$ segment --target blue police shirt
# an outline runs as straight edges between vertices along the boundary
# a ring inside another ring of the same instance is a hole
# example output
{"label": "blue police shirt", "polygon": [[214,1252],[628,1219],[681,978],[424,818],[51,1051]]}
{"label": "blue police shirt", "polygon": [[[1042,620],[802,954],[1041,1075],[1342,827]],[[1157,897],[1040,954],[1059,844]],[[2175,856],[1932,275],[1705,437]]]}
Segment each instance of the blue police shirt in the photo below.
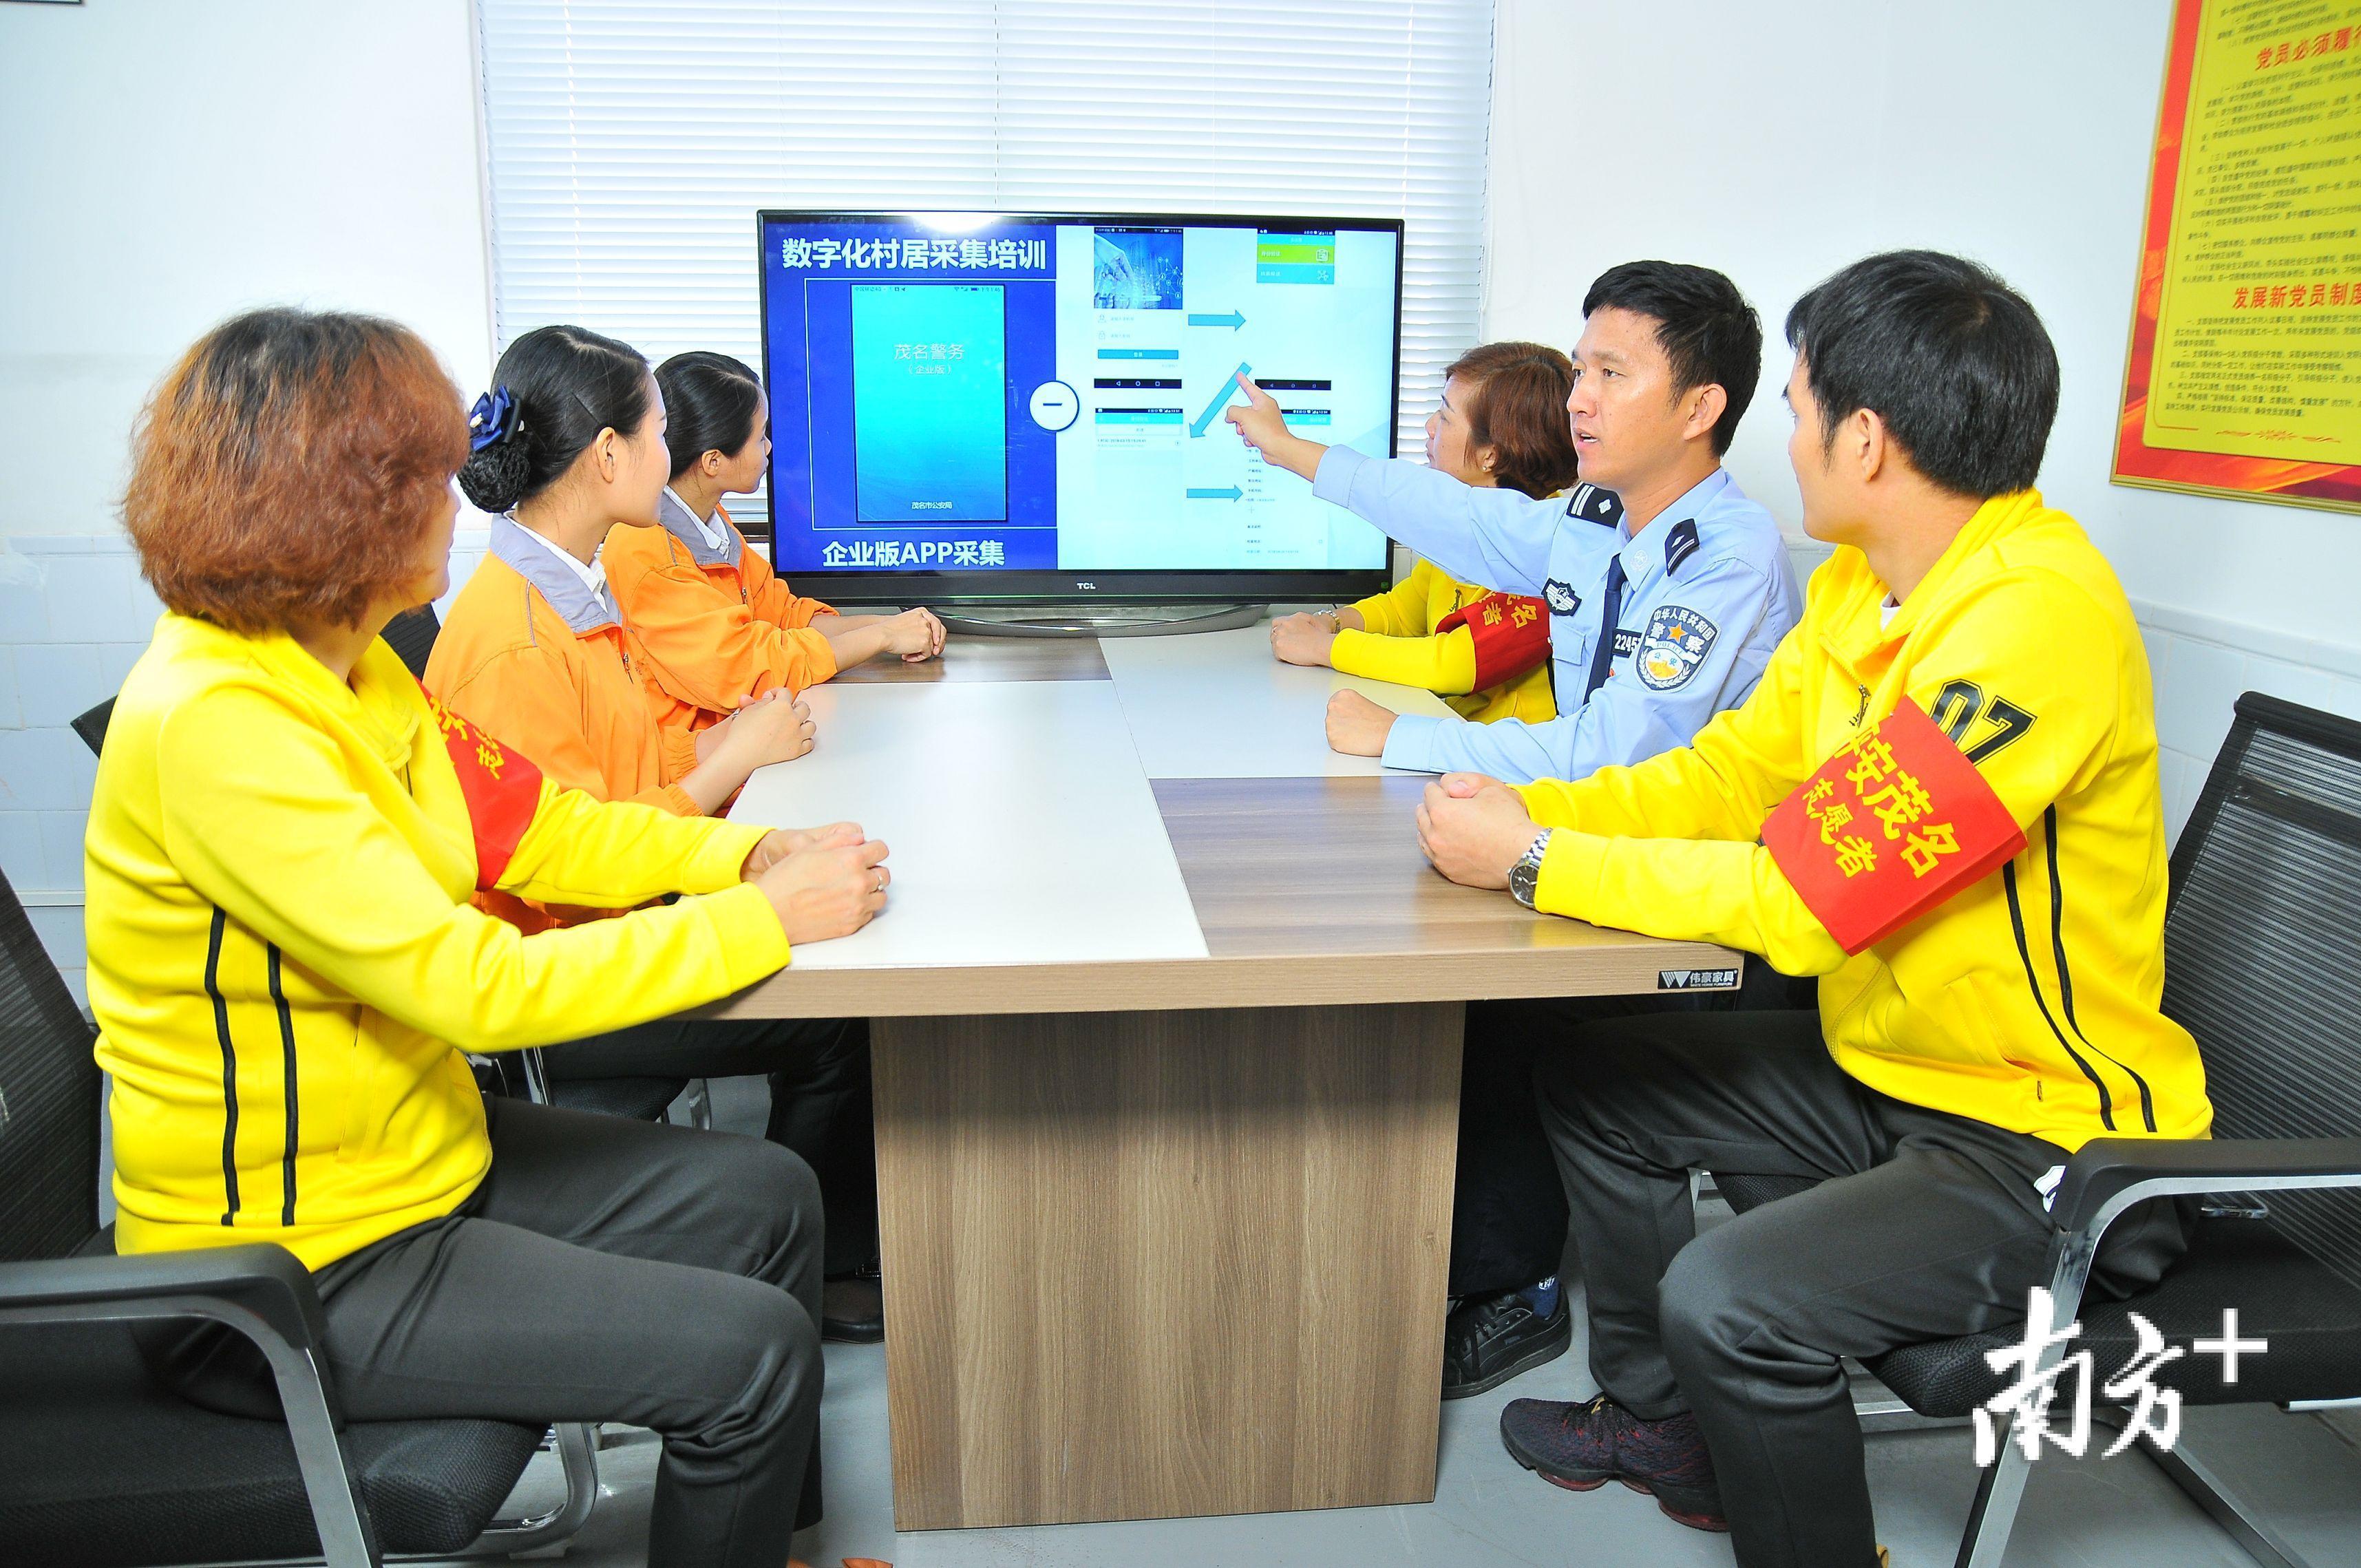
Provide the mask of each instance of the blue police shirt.
{"label": "blue police shirt", "polygon": [[[1543,598],[1551,611],[1553,681],[1559,718],[1544,722],[1401,716],[1392,725],[1381,759],[1389,767],[1430,772],[1475,771],[1520,784],[1545,777],[1578,779],[1607,764],[1630,764],[1687,744],[1716,711],[1739,706],[1754,687],[1776,646],[1800,617],[1801,598],[1775,521],[1720,469],[1675,501],[1636,538],[1625,535],[1621,509],[1610,494],[1585,483],[1565,499],[1532,499],[1517,491],[1470,486],[1424,465],[1330,446],[1317,467],[1313,494],[1344,507],[1455,576],[1502,591]],[[1614,638],[1604,684],[1585,700],[1594,653],[1602,634]],[[1615,626],[1602,625],[1611,564],[1620,561],[1622,580]]]}

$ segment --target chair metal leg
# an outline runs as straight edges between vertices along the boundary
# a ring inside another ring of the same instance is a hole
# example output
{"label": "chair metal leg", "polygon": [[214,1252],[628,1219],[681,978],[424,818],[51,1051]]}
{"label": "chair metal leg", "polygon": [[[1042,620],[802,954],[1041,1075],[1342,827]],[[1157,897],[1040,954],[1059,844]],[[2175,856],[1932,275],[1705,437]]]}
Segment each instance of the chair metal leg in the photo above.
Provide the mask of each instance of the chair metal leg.
{"label": "chair metal leg", "polygon": [[467,1558],[515,1556],[548,1550],[571,1538],[588,1521],[598,1497],[598,1429],[592,1424],[569,1422],[555,1425],[553,1431],[565,1478],[565,1496],[556,1507],[539,1515],[513,1520],[497,1520],[458,1555]]}
{"label": "chair metal leg", "polygon": [[[2181,1445],[2167,1451],[2145,1433],[2137,1445],[2191,1500],[2195,1502],[2263,1568],[2311,1568],[2310,1563],[2263,1519],[2242,1507],[2236,1495],[2200,1454]],[[2093,1422],[2119,1434],[2129,1420],[2128,1412],[2103,1408],[2093,1412]]]}
{"label": "chair metal leg", "polygon": [[688,1124],[697,1130],[711,1130],[713,1123],[712,1102],[708,1080],[702,1077],[691,1080],[686,1091]]}
{"label": "chair metal leg", "polygon": [[[309,1352],[283,1344],[263,1346],[270,1361],[287,1424],[327,1568],[380,1568],[381,1560],[374,1535],[346,1466],[318,1369]],[[300,1357],[301,1369],[281,1363]]]}
{"label": "chair metal leg", "polygon": [[2004,1431],[1995,1461],[1982,1472],[1954,1568],[2000,1568],[2031,1469],[2031,1463],[2018,1446],[2009,1440],[2012,1431]]}
{"label": "chair metal leg", "polygon": [[525,1047],[518,1053],[522,1060],[528,1100],[534,1104],[547,1105],[552,1103],[550,1082],[543,1047]]}
{"label": "chair metal leg", "polygon": [[1935,1431],[1967,1425],[1968,1417],[1932,1417],[1920,1414],[1897,1398],[1889,1398],[1882,1399],[1855,1399],[1855,1409],[1863,1434],[1873,1435],[1900,1431]]}

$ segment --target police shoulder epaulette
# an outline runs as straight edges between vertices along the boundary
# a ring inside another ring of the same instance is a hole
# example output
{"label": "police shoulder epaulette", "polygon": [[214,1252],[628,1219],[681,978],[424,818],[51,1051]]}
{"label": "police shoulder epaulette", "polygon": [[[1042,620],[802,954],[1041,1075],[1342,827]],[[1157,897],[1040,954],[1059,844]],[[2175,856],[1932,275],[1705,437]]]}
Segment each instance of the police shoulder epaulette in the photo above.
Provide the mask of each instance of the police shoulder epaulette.
{"label": "police shoulder epaulette", "polygon": [[1597,524],[1611,526],[1620,523],[1624,509],[1618,494],[1588,483],[1582,483],[1570,494],[1565,516],[1585,518]]}
{"label": "police shoulder epaulette", "polygon": [[1697,521],[1693,519],[1685,519],[1674,525],[1667,535],[1665,544],[1665,568],[1668,577],[1687,558],[1701,547]]}

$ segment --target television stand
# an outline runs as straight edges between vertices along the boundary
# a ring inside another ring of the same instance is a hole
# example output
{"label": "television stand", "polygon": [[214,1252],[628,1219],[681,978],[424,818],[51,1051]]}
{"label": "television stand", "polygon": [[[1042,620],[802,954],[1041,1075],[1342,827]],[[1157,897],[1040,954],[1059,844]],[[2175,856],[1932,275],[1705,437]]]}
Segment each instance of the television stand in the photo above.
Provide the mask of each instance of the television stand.
{"label": "television stand", "polygon": [[1262,604],[1196,605],[1108,605],[1082,603],[996,607],[973,607],[936,612],[947,629],[970,635],[999,637],[1127,637],[1204,632],[1247,627],[1260,621],[1269,607]]}

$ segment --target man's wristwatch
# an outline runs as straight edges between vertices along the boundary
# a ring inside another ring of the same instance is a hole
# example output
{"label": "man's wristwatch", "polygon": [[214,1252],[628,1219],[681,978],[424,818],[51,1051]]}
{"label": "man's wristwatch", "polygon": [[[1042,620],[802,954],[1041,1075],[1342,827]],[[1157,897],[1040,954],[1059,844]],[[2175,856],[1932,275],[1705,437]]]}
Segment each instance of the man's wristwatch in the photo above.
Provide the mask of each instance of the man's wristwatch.
{"label": "man's wristwatch", "polygon": [[1542,863],[1549,844],[1553,829],[1544,828],[1538,834],[1521,857],[1510,869],[1509,879],[1510,890],[1518,902],[1529,909],[1534,908]]}

